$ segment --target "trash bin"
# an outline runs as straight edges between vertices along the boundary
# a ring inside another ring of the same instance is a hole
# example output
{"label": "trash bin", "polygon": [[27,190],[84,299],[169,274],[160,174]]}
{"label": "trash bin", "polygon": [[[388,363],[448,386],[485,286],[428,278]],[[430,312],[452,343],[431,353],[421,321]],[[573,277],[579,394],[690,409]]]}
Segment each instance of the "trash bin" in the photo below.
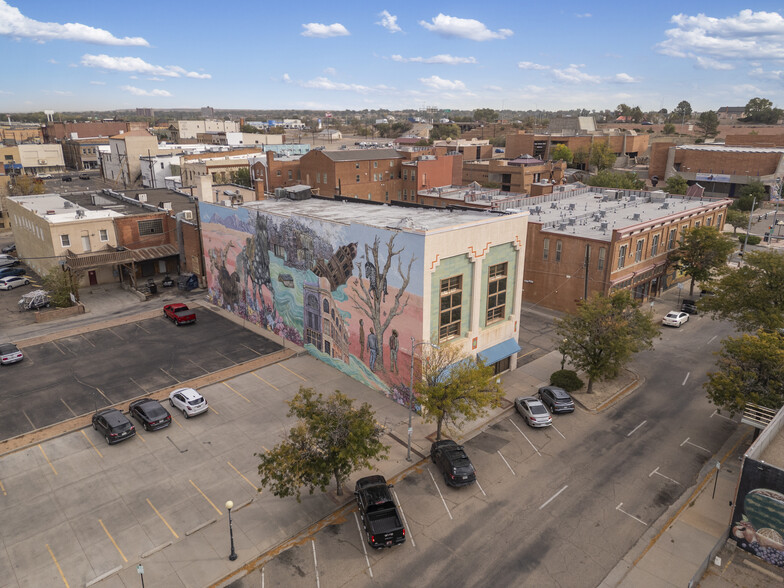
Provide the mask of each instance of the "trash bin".
{"label": "trash bin", "polygon": [[156,294],[157,292],[157,286],[154,281],[153,279],[148,279],[147,285],[149,290],[150,294]]}

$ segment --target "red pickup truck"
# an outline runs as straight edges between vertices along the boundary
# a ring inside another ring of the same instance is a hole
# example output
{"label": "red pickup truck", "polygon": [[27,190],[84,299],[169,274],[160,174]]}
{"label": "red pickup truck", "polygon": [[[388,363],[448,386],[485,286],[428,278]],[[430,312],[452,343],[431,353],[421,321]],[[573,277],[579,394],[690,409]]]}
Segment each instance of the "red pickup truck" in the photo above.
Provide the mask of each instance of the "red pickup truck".
{"label": "red pickup truck", "polygon": [[185,324],[196,323],[196,316],[194,311],[190,310],[188,306],[182,303],[173,303],[163,307],[164,316],[173,321],[178,326]]}

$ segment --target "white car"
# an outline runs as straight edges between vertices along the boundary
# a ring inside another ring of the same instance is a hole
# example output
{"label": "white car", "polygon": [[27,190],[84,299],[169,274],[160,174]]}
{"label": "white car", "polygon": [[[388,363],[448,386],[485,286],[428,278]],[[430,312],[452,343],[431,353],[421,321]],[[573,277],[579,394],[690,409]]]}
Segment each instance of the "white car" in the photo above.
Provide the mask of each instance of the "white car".
{"label": "white car", "polygon": [[12,343],[0,343],[0,364],[4,365],[22,361],[23,355],[16,345]]}
{"label": "white car", "polygon": [[16,287],[26,285],[30,283],[29,279],[28,279],[23,276],[8,276],[0,279],[0,290],[10,290]]}
{"label": "white car", "polygon": [[36,174],[36,176],[37,179],[51,179],[53,178],[52,174],[46,173],[40,173]]}
{"label": "white car", "polygon": [[666,326],[671,326],[679,328],[683,324],[689,320],[689,314],[684,312],[676,311],[670,311],[662,320],[662,324]]}
{"label": "white car", "polygon": [[207,402],[197,391],[192,388],[180,388],[172,391],[169,397],[170,405],[175,408],[181,410],[186,419],[204,412],[209,408]]}
{"label": "white car", "polygon": [[552,425],[552,417],[544,404],[538,399],[534,397],[519,397],[515,399],[515,407],[517,411],[524,419],[529,426],[534,427],[546,427]]}

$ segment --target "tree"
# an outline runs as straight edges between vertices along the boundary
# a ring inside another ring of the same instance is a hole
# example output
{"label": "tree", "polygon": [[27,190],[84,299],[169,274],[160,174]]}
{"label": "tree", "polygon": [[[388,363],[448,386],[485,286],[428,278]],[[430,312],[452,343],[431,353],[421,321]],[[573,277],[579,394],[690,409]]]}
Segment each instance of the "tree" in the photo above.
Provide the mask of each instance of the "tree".
{"label": "tree", "polygon": [[430,138],[434,140],[445,139],[450,138],[454,139],[460,137],[460,127],[456,124],[437,124],[439,125],[434,125],[430,132]]}
{"label": "tree", "polygon": [[669,260],[678,270],[691,277],[690,286],[690,295],[693,295],[694,286],[697,281],[709,281],[714,271],[724,266],[729,255],[734,249],[736,245],[736,240],[719,232],[715,227],[703,225],[686,231],[682,238],[678,248],[671,253]]}
{"label": "tree", "polygon": [[653,322],[649,314],[640,310],[640,304],[634,301],[628,291],[619,291],[607,296],[601,293],[595,293],[579,305],[575,314],[565,316],[556,320],[556,332],[562,340],[559,350],[577,368],[585,372],[588,378],[587,393],[593,393],[593,382],[614,378],[635,353],[652,347],[653,338],[658,334],[658,328]]}
{"label": "tree", "polygon": [[644,114],[639,106],[636,106],[631,109],[630,114],[631,120],[636,123],[640,123],[644,118]]}
{"label": "tree", "polygon": [[252,187],[251,184],[250,172],[249,168],[241,168],[231,173],[231,182],[240,185],[248,187]]}
{"label": "tree", "polygon": [[744,264],[738,268],[723,267],[717,278],[711,282],[711,289],[715,294],[700,301],[700,308],[715,317],[732,321],[738,330],[749,331],[760,329],[771,331],[784,328],[784,256],[773,250],[747,251],[744,257]]}
{"label": "tree", "polygon": [[610,168],[612,167],[616,160],[616,156],[607,142],[599,142],[593,144],[591,147],[589,157],[589,164],[596,167],[599,171]]}
{"label": "tree", "polygon": [[644,188],[645,182],[639,179],[634,172],[621,172],[617,173],[608,169],[604,169],[587,179],[586,184],[592,186],[620,189],[640,190]]}
{"label": "tree", "polygon": [[757,207],[764,201],[769,200],[770,196],[767,188],[760,180],[753,180],[753,181],[741,187],[736,205],[739,208],[742,201],[747,208],[742,209],[750,211],[754,199],[756,199]]}
{"label": "tree", "polygon": [[711,110],[712,111],[707,111],[700,114],[697,121],[696,126],[702,131],[704,138],[715,137],[718,133],[719,120],[716,112]]}
{"label": "tree", "polygon": [[282,442],[266,453],[256,455],[261,460],[258,469],[262,486],[269,488],[275,496],[284,497],[294,495],[299,503],[302,487],[307,487],[311,495],[317,487],[323,492],[334,477],[338,497],[343,494],[342,488],[345,480],[355,471],[372,467],[371,460],[386,457],[388,448],[381,441],[383,430],[377,422],[369,404],[363,403],[358,409],[353,407],[353,400],[338,391],[325,400],[311,389],[301,388],[289,403],[289,415],[299,419]]}
{"label": "tree", "polygon": [[73,276],[70,271],[64,271],[64,268],[59,265],[50,269],[42,279],[44,289],[48,292],[49,297],[52,304],[57,307],[66,308],[72,306],[71,293],[78,299],[78,283],[81,276],[80,272]]}
{"label": "tree", "polygon": [[615,112],[616,118],[622,116],[628,119],[631,115],[632,108],[624,103],[620,103],[616,108]]}
{"label": "tree", "polygon": [[675,134],[676,130],[675,126],[671,123],[667,123],[663,126],[662,130],[665,135],[670,135]]}
{"label": "tree", "polygon": [[589,151],[583,147],[579,147],[574,151],[573,160],[573,164],[580,169],[584,169],[586,164],[588,163]]}
{"label": "tree", "polygon": [[748,102],[745,108],[743,122],[748,122],[764,124],[777,124],[779,119],[781,119],[783,114],[781,109],[773,107],[773,103],[767,99],[756,97]]}
{"label": "tree", "polygon": [[688,101],[682,100],[684,101],[679,102],[675,109],[672,111],[673,120],[677,122],[678,120],[682,123],[691,116],[692,112],[692,107]]}
{"label": "tree", "polygon": [[749,221],[749,214],[741,210],[730,208],[727,210],[725,222],[734,228],[733,234],[736,234],[738,228],[744,228],[748,227]]}
{"label": "tree", "polygon": [[742,411],[747,403],[751,403],[774,409],[780,408],[784,402],[784,338],[777,333],[768,333],[759,330],[756,335],[744,334],[736,338],[730,337],[722,342],[722,349],[718,353],[717,372],[708,372],[708,380],[704,385],[711,402],[722,409],[728,410],[731,416]]}
{"label": "tree", "polygon": [[460,348],[454,344],[430,348],[422,359],[422,379],[415,384],[415,390],[424,411],[424,419],[428,422],[437,422],[436,440],[440,440],[443,425],[461,428],[461,421],[471,421],[486,414],[486,409],[498,407],[503,396],[500,385],[493,376],[493,368],[484,364],[480,359],[463,357]]}
{"label": "tree", "polygon": [[240,127],[240,131],[244,133],[249,133],[256,134],[260,133],[260,129],[259,128],[252,125],[246,124],[245,124]]}
{"label": "tree", "polygon": [[682,176],[678,175],[674,175],[667,178],[665,184],[664,191],[671,194],[676,194],[685,195],[688,188],[688,183]]}
{"label": "tree", "polygon": [[496,122],[499,117],[498,112],[492,109],[488,108],[483,108],[474,110],[473,115],[475,121],[489,123]]}
{"label": "tree", "polygon": [[16,177],[14,182],[10,185],[8,195],[15,196],[37,194],[42,194],[46,192],[46,189],[43,181],[27,175],[21,175]]}
{"label": "tree", "polygon": [[559,144],[554,147],[551,152],[550,156],[551,160],[555,161],[564,160],[567,164],[572,162],[574,158],[574,155],[567,145],[563,144]]}

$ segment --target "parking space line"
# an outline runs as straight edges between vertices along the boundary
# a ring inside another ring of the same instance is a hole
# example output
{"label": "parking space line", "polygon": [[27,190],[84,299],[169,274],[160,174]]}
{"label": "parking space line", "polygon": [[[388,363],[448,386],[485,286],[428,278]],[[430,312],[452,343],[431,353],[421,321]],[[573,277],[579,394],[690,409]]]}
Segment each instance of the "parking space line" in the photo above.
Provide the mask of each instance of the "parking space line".
{"label": "parking space line", "polygon": [[131,377],[129,377],[129,380],[135,384],[142,392],[146,393],[147,391]]}
{"label": "parking space line", "polygon": [[136,326],[147,333],[147,334],[151,334],[152,333],[143,327],[137,322],[138,323],[135,323]]}
{"label": "parking space line", "polygon": [[76,417],[78,416],[68,405],[64,400],[64,399],[61,398],[60,400],[71,413],[74,417]]}
{"label": "parking space line", "polygon": [[115,332],[112,328],[108,328],[107,330],[111,332],[121,340],[125,341],[125,339]]}
{"label": "parking space line", "polygon": [[247,401],[245,402],[251,403],[251,401],[246,397],[233,388],[232,386],[225,382],[222,383],[236,394],[245,400]]}
{"label": "parking space line", "polygon": [[718,410],[714,410],[714,411],[710,416],[709,418],[713,418],[711,417],[716,416],[723,418],[727,420],[733,421],[733,419],[724,415],[720,415],[722,414],[718,413]]}
{"label": "parking space line", "polygon": [[220,515],[222,516],[222,511],[215,506],[215,505],[202,491],[192,480],[188,480],[194,487],[216,511]]}
{"label": "parking space line", "polygon": [[408,524],[398,496],[392,487],[392,492],[397,503],[398,508],[402,516],[404,525],[407,530],[408,537],[411,539],[412,546],[416,549],[416,546],[410,526]]}
{"label": "parking space line", "polygon": [[290,373],[295,376],[299,378],[303,381],[307,381],[307,379],[291,370],[282,364],[280,363],[276,363],[278,364],[273,364],[276,365],[282,368]]}
{"label": "parking space line", "polygon": [[444,498],[430,470],[430,468],[426,468],[436,488],[444,506],[449,516],[450,520],[454,520]]}
{"label": "parking space line", "polygon": [[241,477],[249,484],[258,492],[258,487],[254,484],[239,471],[231,462],[227,461],[227,464]]}
{"label": "parking space line", "polygon": [[497,450],[498,455],[499,455],[504,462],[512,473],[516,476],[516,474],[510,465],[501,453],[500,450]]}
{"label": "parking space line", "polygon": [[60,348],[56,341],[52,341],[52,343],[58,351],[60,351],[62,355],[67,355],[67,353]]}
{"label": "parking space line", "polygon": [[646,419],[639,424],[632,430],[627,434],[627,437],[629,437],[648,422],[647,421]]}
{"label": "parking space line", "polygon": [[263,355],[256,350],[242,343],[240,345],[253,352],[256,353],[257,357]]}
{"label": "parking space line", "polygon": [[565,436],[556,428],[554,424],[550,427],[553,428],[564,440],[565,438]]}
{"label": "parking space line", "polygon": [[180,380],[169,373],[164,369],[163,368],[159,368],[160,370],[161,371],[169,377],[176,381],[178,383],[180,383],[182,381]]}
{"label": "parking space line", "polygon": [[176,539],[179,539],[179,537],[166,520],[154,506],[149,499],[145,499],[150,506]]}
{"label": "parking space line", "polygon": [[228,356],[222,353],[218,350],[214,350],[215,352],[216,353],[225,359],[229,360],[233,365],[237,365],[237,363],[235,360]]}
{"label": "parking space line", "polygon": [[539,510],[542,510],[544,508],[557,497],[565,490],[569,487],[566,485],[563,487],[545,502],[539,507]]}
{"label": "parking space line", "polygon": [[526,440],[531,446],[537,454],[541,457],[542,455],[530,440],[516,424],[511,418],[509,420],[513,425]]}
{"label": "parking space line", "polygon": [[482,493],[485,497],[487,496],[485,492],[479,483],[478,478],[476,481],[477,485]]}
{"label": "parking space line", "polygon": [[105,525],[101,519],[98,519],[100,524],[107,535],[119,553],[123,559],[126,564],[128,561],[126,557],[112,536],[107,529]]}
{"label": "parking space line", "polygon": [[703,447],[690,442],[690,437],[687,437],[680,445],[682,448],[684,444],[688,444],[693,446],[708,453],[712,453],[710,450]]}
{"label": "parking space line", "polygon": [[653,476],[655,474],[668,480],[676,484],[681,485],[680,483],[673,479],[660,473],[658,470],[659,470],[659,466],[658,466],[649,474],[649,478]]}
{"label": "parking space line", "polygon": [[24,410],[22,411],[24,415],[33,429],[36,429],[35,425],[25,411]]}
{"label": "parking space line", "polygon": [[55,475],[59,475],[58,474],[56,470],[46,454],[43,448],[39,442],[38,446],[41,452],[50,466]]}
{"label": "parking space line", "polygon": [[136,436],[144,443],[146,443],[146,441],[141,433],[140,434],[138,430],[136,432]]}
{"label": "parking space line", "polygon": [[215,409],[214,408],[211,404],[209,407],[214,413],[219,415],[220,413]]}
{"label": "parking space line", "polygon": [[625,511],[621,508],[623,504],[622,501],[615,509],[630,517],[640,523],[648,527],[647,523]]}
{"label": "parking space line", "polygon": [[107,397],[100,388],[96,387],[95,389],[106,399],[109,404],[110,405],[114,404],[112,400]]}
{"label": "parking space line", "polygon": [[690,375],[690,370],[686,375],[682,383],[682,386],[686,386],[685,385]]}
{"label": "parking space line", "polygon": [[172,414],[172,421],[180,427],[181,429],[184,428],[177,420]]}
{"label": "parking space line", "polygon": [[0,490],[2,491],[3,495],[3,496],[7,496],[6,490],[5,489],[2,483],[2,481],[0,481]]}
{"label": "parking space line", "polygon": [[66,587],[66,588],[70,588],[69,584],[66,579],[62,570],[52,550],[48,544],[45,545],[52,559],[55,564]]}
{"label": "parking space line", "polygon": [[353,513],[359,534],[360,538],[360,542],[362,546],[367,565],[368,572],[371,578],[373,578],[373,574],[372,569],[367,552],[366,545],[366,541],[364,536],[363,538],[362,530],[359,523],[359,519],[355,510]]}
{"label": "parking space line", "polygon": [[[200,369],[205,373],[209,373],[209,371],[202,366],[198,364],[189,358],[186,359],[195,366]],[[236,361],[235,364],[236,366]]]}
{"label": "parking space line", "polygon": [[316,582],[317,588],[321,587],[320,586],[320,580],[318,570],[318,565],[316,556],[315,543],[315,539],[312,539],[312,547],[314,563],[314,566],[316,578]]}
{"label": "parking space line", "polygon": [[91,341],[83,334],[81,334],[81,337],[90,344],[94,347],[95,347],[95,344]]}
{"label": "parking space line", "polygon": [[99,457],[103,458],[103,456],[101,453],[94,444],[85,433],[84,429],[82,429],[82,433],[85,438],[88,442],[93,448],[99,456]]}
{"label": "parking space line", "polygon": [[275,386],[254,372],[251,372],[253,375],[274,389],[274,390],[279,391],[279,389]]}

